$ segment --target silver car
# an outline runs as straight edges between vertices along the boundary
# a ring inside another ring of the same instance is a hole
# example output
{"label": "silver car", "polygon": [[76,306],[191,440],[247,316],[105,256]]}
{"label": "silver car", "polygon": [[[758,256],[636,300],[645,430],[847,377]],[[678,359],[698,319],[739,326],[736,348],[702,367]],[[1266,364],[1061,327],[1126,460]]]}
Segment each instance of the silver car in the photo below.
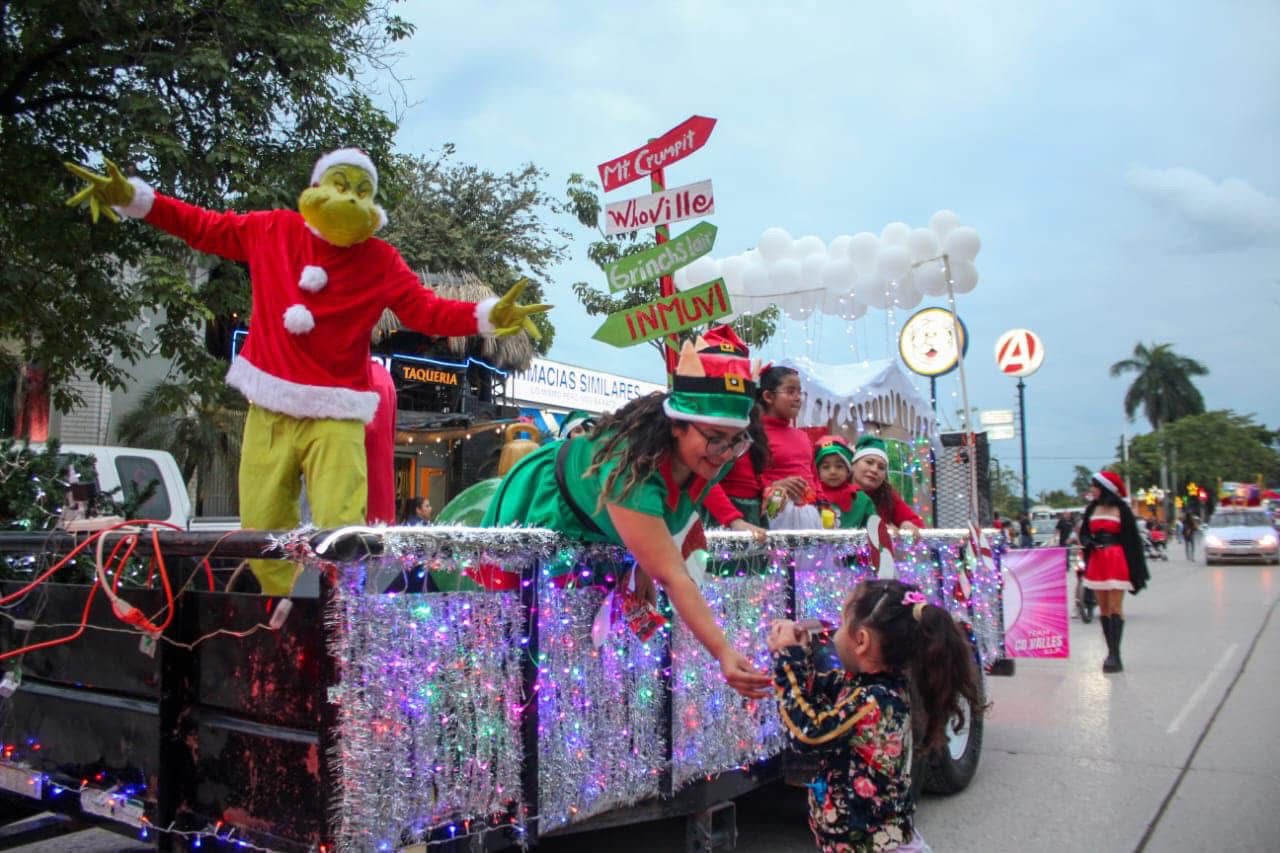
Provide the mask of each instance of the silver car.
{"label": "silver car", "polygon": [[1267,513],[1259,509],[1231,508],[1220,508],[1213,515],[1204,531],[1203,541],[1207,564],[1211,565],[1218,561],[1239,560],[1250,560],[1280,564],[1280,539]]}

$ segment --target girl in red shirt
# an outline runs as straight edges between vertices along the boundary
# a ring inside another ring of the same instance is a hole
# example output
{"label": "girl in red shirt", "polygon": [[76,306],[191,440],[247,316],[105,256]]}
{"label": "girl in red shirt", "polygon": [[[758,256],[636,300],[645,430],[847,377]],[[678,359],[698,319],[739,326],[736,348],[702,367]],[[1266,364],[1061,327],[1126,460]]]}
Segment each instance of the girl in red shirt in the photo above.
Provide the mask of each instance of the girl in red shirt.
{"label": "girl in red shirt", "polygon": [[763,411],[762,421],[767,435],[771,457],[769,464],[762,473],[765,507],[770,529],[821,529],[821,521],[815,501],[818,489],[818,478],[813,459],[813,446],[807,434],[793,425],[803,402],[801,385],[797,370],[788,367],[770,366],[760,377],[757,399]]}

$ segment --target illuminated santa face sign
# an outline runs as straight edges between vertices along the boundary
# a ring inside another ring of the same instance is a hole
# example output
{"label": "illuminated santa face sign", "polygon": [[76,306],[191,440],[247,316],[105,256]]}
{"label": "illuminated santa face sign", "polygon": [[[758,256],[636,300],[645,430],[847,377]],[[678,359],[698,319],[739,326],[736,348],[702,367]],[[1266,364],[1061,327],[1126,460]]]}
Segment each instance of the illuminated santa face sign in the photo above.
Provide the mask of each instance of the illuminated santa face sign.
{"label": "illuminated santa face sign", "polygon": [[960,325],[961,348],[956,347],[956,324],[950,311],[942,308],[933,307],[918,311],[904,324],[899,337],[900,354],[906,366],[915,373],[926,376],[939,376],[947,373],[957,366],[961,349],[967,350],[967,332],[961,320]]}

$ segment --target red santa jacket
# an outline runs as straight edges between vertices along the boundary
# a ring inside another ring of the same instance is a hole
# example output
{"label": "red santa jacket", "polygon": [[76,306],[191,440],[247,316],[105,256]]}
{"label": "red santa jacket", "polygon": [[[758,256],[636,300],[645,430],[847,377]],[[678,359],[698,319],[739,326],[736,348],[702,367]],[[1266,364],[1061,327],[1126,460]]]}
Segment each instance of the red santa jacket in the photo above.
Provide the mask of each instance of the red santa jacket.
{"label": "red santa jacket", "polygon": [[227,374],[227,382],[241,391],[252,404],[295,417],[371,420],[379,403],[369,381],[370,335],[385,308],[391,308],[406,327],[435,336],[464,336],[494,331],[487,317],[495,299],[477,303],[441,299],[425,287],[390,244],[373,237],[347,248],[332,245],[312,230],[297,211],[280,209],[243,214],[210,211],[158,193],[135,178],[136,197],[127,214],[140,213],[148,223],[178,237],[197,250],[248,263],[252,287],[252,323],[246,342]]}

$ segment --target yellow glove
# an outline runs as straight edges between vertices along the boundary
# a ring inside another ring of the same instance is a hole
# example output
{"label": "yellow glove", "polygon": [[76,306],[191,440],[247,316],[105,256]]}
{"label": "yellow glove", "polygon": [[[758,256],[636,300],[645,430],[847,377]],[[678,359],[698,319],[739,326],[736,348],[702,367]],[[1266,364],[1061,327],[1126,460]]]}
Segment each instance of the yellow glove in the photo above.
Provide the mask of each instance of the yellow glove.
{"label": "yellow glove", "polygon": [[119,216],[112,208],[116,206],[123,207],[128,206],[133,200],[135,192],[134,188],[123,175],[115,164],[106,159],[108,175],[102,176],[74,163],[63,163],[69,172],[87,182],[88,186],[67,200],[67,206],[76,207],[88,202],[92,222],[97,223],[100,214],[113,222],[119,222]]}
{"label": "yellow glove", "polygon": [[521,279],[506,292],[490,310],[489,321],[495,330],[494,334],[500,336],[511,335],[523,330],[536,340],[540,340],[540,334],[529,316],[549,310],[552,306],[547,304],[517,305],[516,300],[527,285],[527,280]]}

